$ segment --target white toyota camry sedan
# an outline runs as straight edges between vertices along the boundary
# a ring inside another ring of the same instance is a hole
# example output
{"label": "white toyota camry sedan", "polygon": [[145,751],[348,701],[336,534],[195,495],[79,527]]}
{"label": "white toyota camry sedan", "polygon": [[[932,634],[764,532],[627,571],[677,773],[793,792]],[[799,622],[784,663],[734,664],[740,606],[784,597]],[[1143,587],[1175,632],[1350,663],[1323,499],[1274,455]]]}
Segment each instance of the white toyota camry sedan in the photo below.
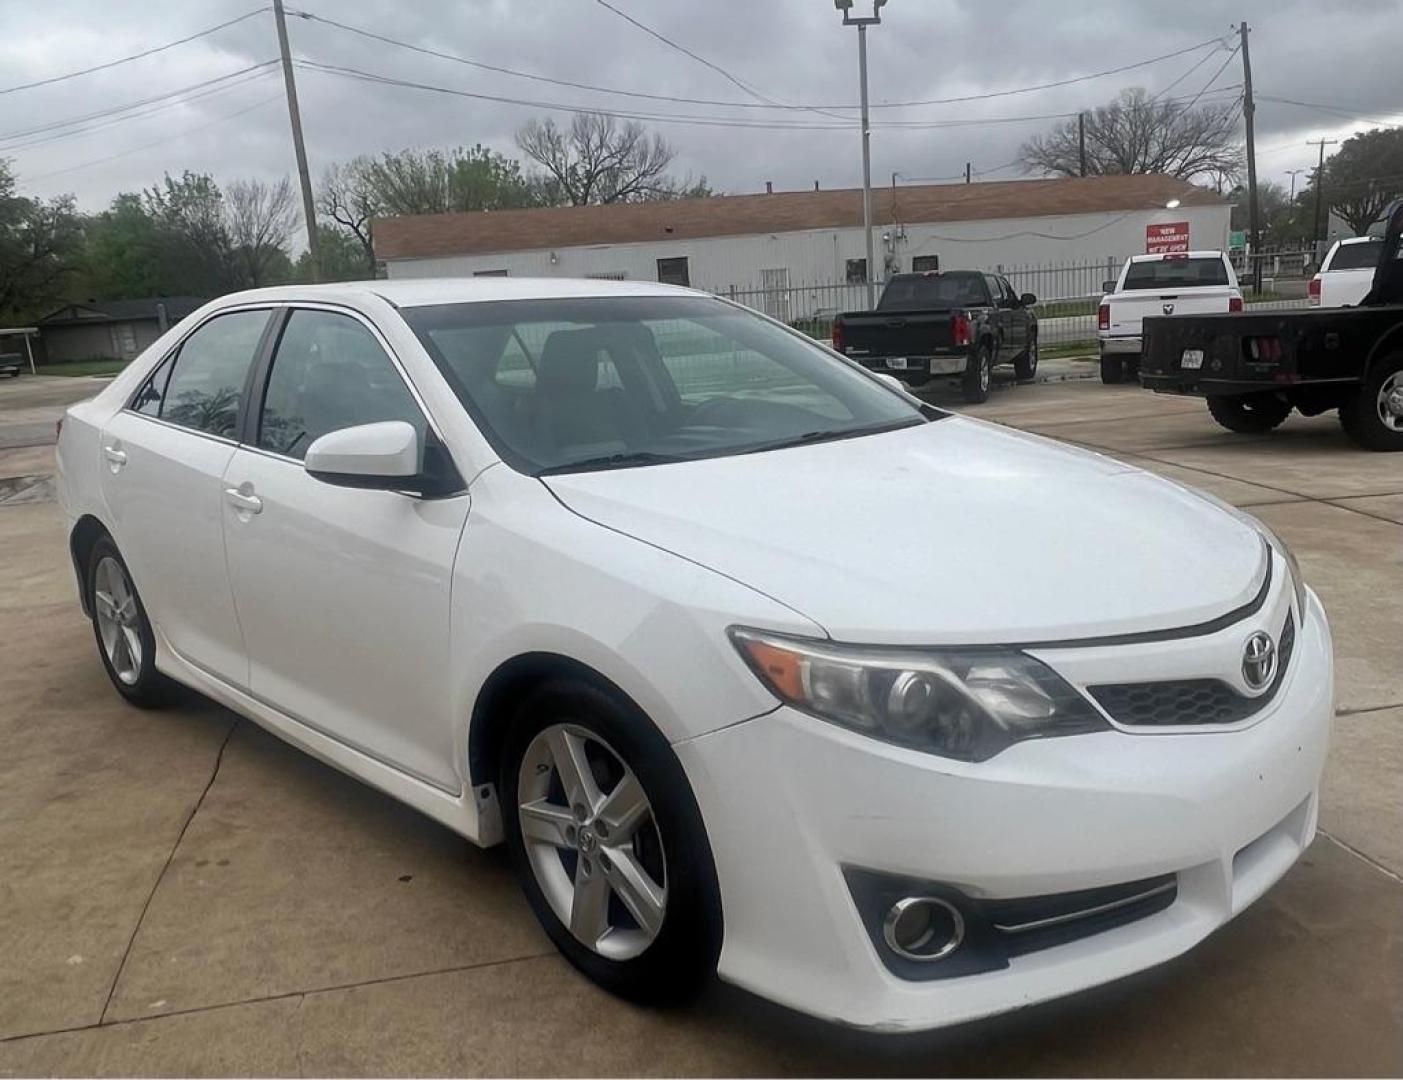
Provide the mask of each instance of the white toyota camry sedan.
{"label": "white toyota camry sedan", "polygon": [[1264,893],[1312,842],[1331,715],[1333,658],[1326,616],[1285,544],[1249,516],[1122,463],[930,407],[780,323],[699,292],[648,283],[442,279],[271,289],[222,297],[171,329],[94,399],[69,409],[57,443],[61,488],[81,600],[116,691],[144,707],[191,687],[484,846],[505,842],[529,903],[560,950],[594,981],[639,1001],[676,997],[712,975],[837,1022],[890,1031],[937,1027],[1067,994],[1159,963],[1187,950]]}

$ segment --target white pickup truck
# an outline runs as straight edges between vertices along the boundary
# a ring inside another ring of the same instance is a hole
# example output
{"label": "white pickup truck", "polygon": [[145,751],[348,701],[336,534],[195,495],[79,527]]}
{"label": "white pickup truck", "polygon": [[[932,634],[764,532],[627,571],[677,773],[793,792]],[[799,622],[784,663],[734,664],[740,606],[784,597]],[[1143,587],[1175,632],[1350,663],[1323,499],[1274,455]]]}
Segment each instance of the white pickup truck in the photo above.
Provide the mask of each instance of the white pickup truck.
{"label": "white pickup truck", "polygon": [[1212,314],[1242,311],[1243,299],[1235,273],[1222,251],[1194,251],[1182,253],[1131,255],[1116,280],[1105,282],[1106,293],[1098,307],[1101,379],[1106,384],[1121,383],[1128,373],[1133,378],[1138,377],[1142,345],[1142,319],[1147,315]]}
{"label": "white pickup truck", "polygon": [[1370,289],[1382,246],[1382,237],[1366,236],[1338,240],[1330,249],[1322,263],[1321,269],[1311,280],[1307,288],[1311,306],[1330,307],[1357,306]]}

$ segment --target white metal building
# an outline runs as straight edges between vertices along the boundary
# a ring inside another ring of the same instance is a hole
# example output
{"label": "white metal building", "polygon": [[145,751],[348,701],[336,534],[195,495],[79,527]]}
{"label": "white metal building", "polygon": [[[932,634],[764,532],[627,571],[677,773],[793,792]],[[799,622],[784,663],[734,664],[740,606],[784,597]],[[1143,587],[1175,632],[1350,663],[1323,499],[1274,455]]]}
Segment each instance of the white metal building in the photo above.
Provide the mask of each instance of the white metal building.
{"label": "white metal building", "polygon": [[[375,248],[390,277],[495,275],[593,277],[667,281],[720,292],[757,289],[774,294],[866,280],[860,190],[846,189],[725,196],[678,201],[387,218],[374,223]],[[1146,249],[1149,225],[1185,224],[1194,249],[1227,247],[1230,205],[1222,196],[1165,175],[1136,175],[883,188],[873,192],[878,280],[893,271],[967,268],[1012,270],[1050,265],[1085,264],[1099,283],[1100,268]]]}

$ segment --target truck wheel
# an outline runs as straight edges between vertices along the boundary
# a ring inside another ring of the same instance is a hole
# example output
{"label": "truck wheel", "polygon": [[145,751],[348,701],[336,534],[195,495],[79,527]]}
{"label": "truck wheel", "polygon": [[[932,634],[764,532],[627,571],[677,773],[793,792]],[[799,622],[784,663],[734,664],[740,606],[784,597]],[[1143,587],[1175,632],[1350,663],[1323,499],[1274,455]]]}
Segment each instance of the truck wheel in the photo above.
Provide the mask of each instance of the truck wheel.
{"label": "truck wheel", "polygon": [[1230,431],[1246,434],[1259,434],[1268,432],[1280,425],[1294,411],[1291,404],[1269,392],[1256,394],[1225,396],[1208,396],[1207,401],[1208,409],[1216,422]]}
{"label": "truck wheel", "polygon": [[1033,335],[1028,347],[1023,354],[1015,360],[1015,372],[1018,382],[1031,382],[1035,378],[1039,357],[1037,336]]}
{"label": "truck wheel", "polygon": [[1122,356],[1114,354],[1109,354],[1103,351],[1100,360],[1100,372],[1102,384],[1111,385],[1122,383],[1124,376],[1124,370]]}
{"label": "truck wheel", "polygon": [[962,381],[962,390],[965,401],[969,403],[981,403],[986,401],[989,395],[992,376],[992,358],[990,349],[987,343],[978,346],[967,362]]}
{"label": "truck wheel", "polygon": [[1351,439],[1365,448],[1378,451],[1403,451],[1403,352],[1394,352],[1382,358],[1372,366],[1356,398],[1340,407],[1339,413],[1342,426]]}
{"label": "truck wheel", "polygon": [[1124,361],[1124,370],[1126,375],[1130,381],[1139,382],[1140,372],[1140,364],[1141,358],[1139,354],[1129,354]]}

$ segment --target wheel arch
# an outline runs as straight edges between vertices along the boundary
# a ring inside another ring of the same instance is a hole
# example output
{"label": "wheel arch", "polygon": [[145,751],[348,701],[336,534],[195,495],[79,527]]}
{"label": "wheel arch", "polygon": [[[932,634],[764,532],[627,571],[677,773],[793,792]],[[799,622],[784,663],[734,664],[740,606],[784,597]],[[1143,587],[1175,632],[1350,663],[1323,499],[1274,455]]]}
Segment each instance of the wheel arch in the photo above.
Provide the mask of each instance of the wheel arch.
{"label": "wheel arch", "polygon": [[1385,332],[1373,346],[1365,362],[1361,375],[1361,379],[1367,378],[1376,362],[1394,352],[1403,352],[1403,321],[1400,321]]}
{"label": "wheel arch", "polygon": [[87,568],[95,545],[102,538],[112,539],[111,532],[101,520],[92,514],[83,514],[75,523],[70,532],[69,541],[70,551],[79,590],[80,601],[84,614],[91,616],[91,599]]}

